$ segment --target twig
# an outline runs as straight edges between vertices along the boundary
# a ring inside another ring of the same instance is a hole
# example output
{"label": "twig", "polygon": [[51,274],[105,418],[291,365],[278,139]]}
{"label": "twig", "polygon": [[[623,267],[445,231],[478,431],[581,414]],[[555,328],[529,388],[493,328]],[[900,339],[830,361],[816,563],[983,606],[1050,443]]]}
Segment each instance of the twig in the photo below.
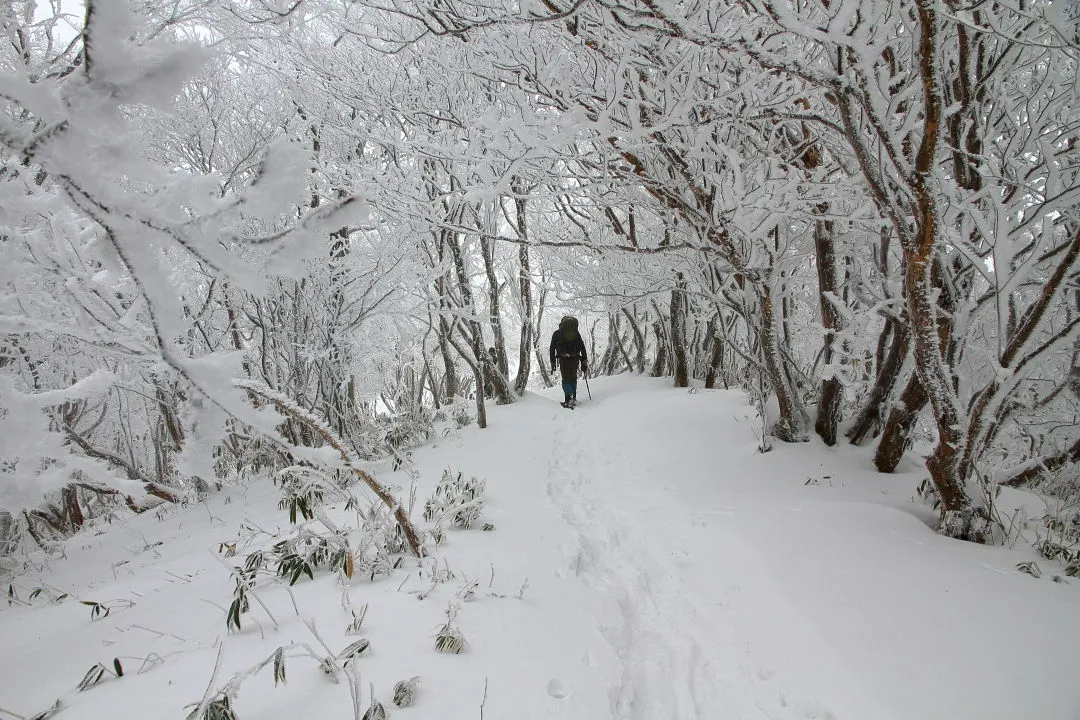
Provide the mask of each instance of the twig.
{"label": "twig", "polygon": [[218,645],[218,651],[214,668],[210,680],[202,698],[194,713],[192,715],[196,718],[202,718],[213,696],[213,690],[222,662],[224,643]]}
{"label": "twig", "polygon": [[187,584],[191,584],[191,579],[189,578],[178,575],[170,571],[166,570],[166,574],[179,580]]}
{"label": "twig", "polygon": [[327,653],[326,662],[336,671],[332,677],[335,683],[339,682],[336,673],[346,674],[342,666],[337,661],[335,654],[321,637],[316,628],[314,620],[308,619],[303,621],[305,625]]}
{"label": "twig", "polygon": [[299,617],[300,615],[294,593],[291,588],[288,584],[279,579],[276,584],[285,589],[289,596],[294,609],[294,613]]}
{"label": "twig", "polygon": [[129,627],[152,633],[160,637],[168,636],[186,643],[186,639],[172,633],[157,631],[141,625],[132,625]]}
{"label": "twig", "polygon": [[[359,688],[360,680],[359,664],[355,662],[348,664],[347,671],[349,678],[350,691],[354,720],[362,720],[361,705],[361,696],[359,692],[354,690],[354,688]],[[372,696],[374,699],[374,689],[372,689]]]}
{"label": "twig", "polygon": [[9,716],[17,720],[25,720],[25,716],[23,716],[5,708],[0,705],[0,712],[7,716]]}

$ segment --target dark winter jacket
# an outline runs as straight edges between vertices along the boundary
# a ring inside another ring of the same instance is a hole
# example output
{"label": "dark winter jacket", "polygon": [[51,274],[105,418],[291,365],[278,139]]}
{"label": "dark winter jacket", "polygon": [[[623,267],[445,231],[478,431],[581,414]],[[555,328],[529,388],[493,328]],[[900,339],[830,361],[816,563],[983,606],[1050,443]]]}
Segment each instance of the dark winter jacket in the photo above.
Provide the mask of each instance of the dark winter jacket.
{"label": "dark winter jacket", "polygon": [[558,358],[580,358],[582,370],[585,371],[588,362],[586,349],[580,334],[575,331],[573,339],[567,340],[560,328],[553,333],[550,346],[550,363],[554,367]]}

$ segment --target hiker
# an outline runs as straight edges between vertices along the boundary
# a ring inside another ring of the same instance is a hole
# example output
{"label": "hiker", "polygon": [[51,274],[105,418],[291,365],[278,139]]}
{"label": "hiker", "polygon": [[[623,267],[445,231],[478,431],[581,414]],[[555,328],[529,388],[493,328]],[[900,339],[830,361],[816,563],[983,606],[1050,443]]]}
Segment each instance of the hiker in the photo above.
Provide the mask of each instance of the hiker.
{"label": "hiker", "polygon": [[573,408],[576,404],[577,373],[579,365],[582,373],[587,374],[587,355],[585,345],[578,331],[578,322],[576,318],[566,315],[561,321],[559,327],[552,336],[550,347],[550,357],[553,373],[557,363],[561,374],[565,400],[560,404],[566,408]]}

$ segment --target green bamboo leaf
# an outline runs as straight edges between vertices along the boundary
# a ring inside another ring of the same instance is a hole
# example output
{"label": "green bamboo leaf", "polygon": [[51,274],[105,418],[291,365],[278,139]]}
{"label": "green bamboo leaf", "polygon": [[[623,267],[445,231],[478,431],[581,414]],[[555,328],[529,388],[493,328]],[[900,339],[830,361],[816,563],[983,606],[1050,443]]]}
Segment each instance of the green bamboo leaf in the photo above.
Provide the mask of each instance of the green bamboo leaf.
{"label": "green bamboo leaf", "polygon": [[90,668],[76,687],[77,691],[82,692],[98,684],[103,678],[106,671],[105,667],[99,663]]}
{"label": "green bamboo leaf", "polygon": [[284,648],[279,647],[275,652],[274,659],[274,676],[275,688],[280,680],[281,685],[286,684],[285,657],[284,652]]}

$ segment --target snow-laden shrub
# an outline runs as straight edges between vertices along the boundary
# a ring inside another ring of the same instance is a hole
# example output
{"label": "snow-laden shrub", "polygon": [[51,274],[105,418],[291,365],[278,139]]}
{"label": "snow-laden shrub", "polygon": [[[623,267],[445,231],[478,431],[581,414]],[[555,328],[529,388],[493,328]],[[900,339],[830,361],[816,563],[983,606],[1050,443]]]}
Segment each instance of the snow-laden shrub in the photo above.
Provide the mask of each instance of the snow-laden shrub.
{"label": "snow-laden shrub", "polygon": [[456,624],[457,607],[451,603],[447,610],[447,622],[436,632],[434,649],[438,652],[445,654],[461,654],[466,648],[467,644],[463,635]]}
{"label": "snow-laden shrub", "polygon": [[423,518],[440,528],[444,522],[449,522],[454,528],[469,529],[480,517],[483,506],[482,496],[486,489],[486,481],[475,477],[466,478],[461,472],[455,474],[446,468],[433,496],[425,503]]}
{"label": "snow-laden shrub", "polygon": [[402,708],[411,706],[415,701],[415,697],[419,686],[420,680],[420,676],[414,676],[409,679],[398,681],[393,688],[393,703],[397,706]]}
{"label": "snow-laden shrub", "polygon": [[1047,510],[1041,519],[1034,547],[1045,558],[1059,562],[1064,566],[1065,575],[1080,576],[1080,466],[1069,466],[1047,476],[1035,489],[1045,496]]}

